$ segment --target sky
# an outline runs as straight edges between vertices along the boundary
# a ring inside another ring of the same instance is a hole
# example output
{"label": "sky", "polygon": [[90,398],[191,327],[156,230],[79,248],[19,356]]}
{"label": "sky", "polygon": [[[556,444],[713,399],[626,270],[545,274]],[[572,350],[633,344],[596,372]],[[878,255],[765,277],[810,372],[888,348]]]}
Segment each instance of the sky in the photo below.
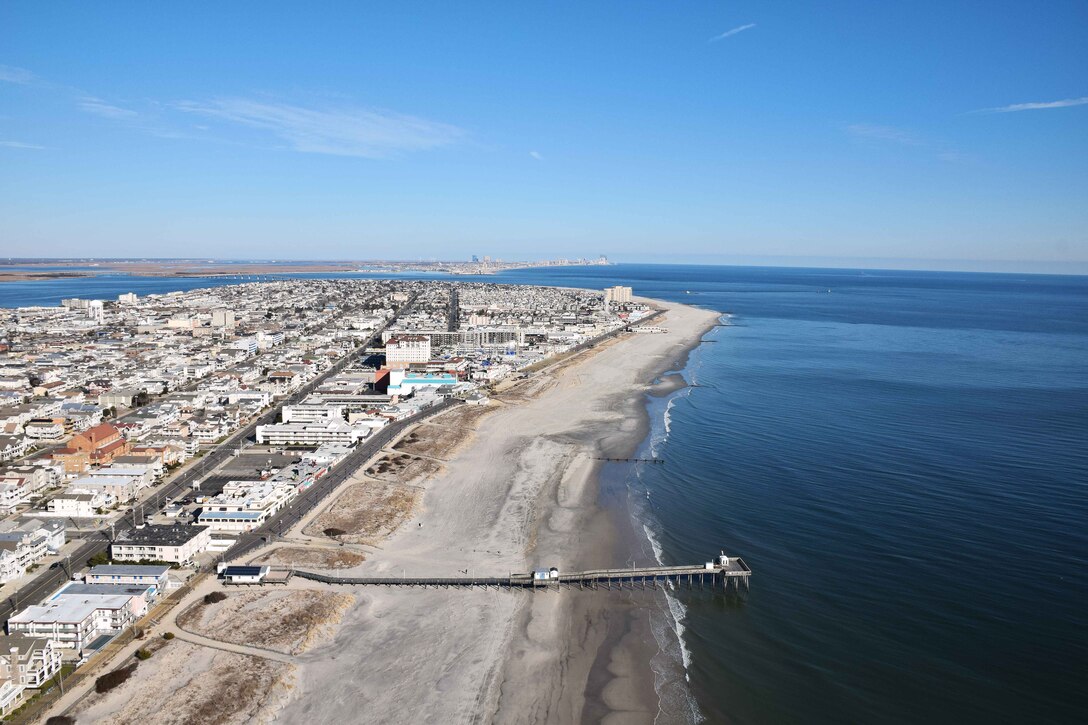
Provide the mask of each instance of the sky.
{"label": "sky", "polygon": [[0,4],[0,256],[199,257],[273,259],[465,259],[474,253],[512,260],[606,255],[617,261],[696,262],[827,260],[831,266],[920,259],[929,267],[1088,272],[1088,3],[1078,0],[1038,2],[700,1],[681,2],[141,3],[7,2]]}

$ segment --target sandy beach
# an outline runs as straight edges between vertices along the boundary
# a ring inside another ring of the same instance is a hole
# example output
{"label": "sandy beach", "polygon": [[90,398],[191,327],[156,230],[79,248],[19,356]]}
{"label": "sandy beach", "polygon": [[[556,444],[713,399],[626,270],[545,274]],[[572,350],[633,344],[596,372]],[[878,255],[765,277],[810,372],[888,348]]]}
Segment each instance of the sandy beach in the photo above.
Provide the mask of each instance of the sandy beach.
{"label": "sandy beach", "polygon": [[[649,661],[657,649],[647,625],[615,596],[574,592],[538,595],[521,592],[357,589],[357,599],[331,643],[299,657],[295,690],[281,715],[282,722],[573,722],[587,719],[622,722],[652,722],[659,711]],[[648,427],[642,398],[658,375],[676,368],[718,315],[687,306],[657,303],[668,310],[660,324],[668,334],[628,335],[528,380],[525,389],[499,395],[493,411],[480,419],[474,436],[426,484],[420,508],[361,565],[347,571],[371,574],[502,574],[553,565],[568,569],[626,563],[627,555],[617,549],[617,528],[597,503],[597,457],[629,454],[644,438]]]}
{"label": "sandy beach", "polygon": [[[199,598],[223,587],[209,579],[161,625],[180,639],[140,666],[129,682],[107,695],[90,695],[69,711],[80,722],[135,722],[141,713],[136,692],[169,695],[186,713],[214,711],[203,690],[226,672],[250,671],[224,722],[648,723],[682,721],[659,700],[661,643],[651,628],[651,613],[661,607],[661,592],[551,592],[359,588],[325,585],[295,577],[286,588],[226,591],[226,600],[209,606]],[[630,456],[648,434],[645,394],[665,394],[684,384],[675,371],[719,316],[690,306],[653,301],[667,313],[653,323],[667,333],[625,335],[553,364],[514,384],[504,384],[486,408],[459,407],[414,427],[358,471],[280,543],[258,553],[252,560],[361,575],[501,575],[554,565],[566,570],[627,565],[644,556],[624,506],[601,505],[598,458]]]}

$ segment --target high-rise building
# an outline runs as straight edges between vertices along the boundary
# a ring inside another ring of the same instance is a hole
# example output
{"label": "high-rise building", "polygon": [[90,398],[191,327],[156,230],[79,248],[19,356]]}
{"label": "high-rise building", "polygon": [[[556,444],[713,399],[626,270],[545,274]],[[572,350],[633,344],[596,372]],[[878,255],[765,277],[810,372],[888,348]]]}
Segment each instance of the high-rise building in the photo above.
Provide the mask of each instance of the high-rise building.
{"label": "high-rise building", "polygon": [[218,310],[213,310],[211,323],[213,327],[233,328],[235,325],[235,318],[233,310],[220,309]]}
{"label": "high-rise building", "polygon": [[632,297],[632,288],[628,286],[617,286],[605,288],[604,293],[604,304],[606,310],[610,310],[612,305],[619,305],[631,303]]}
{"label": "high-rise building", "polygon": [[104,321],[104,303],[100,300],[93,300],[89,302],[87,309],[87,314],[89,318],[101,325]]}
{"label": "high-rise building", "polygon": [[386,344],[386,366],[392,369],[404,368],[413,363],[425,363],[431,360],[431,342],[429,337],[424,335],[402,335],[404,336],[390,338]]}

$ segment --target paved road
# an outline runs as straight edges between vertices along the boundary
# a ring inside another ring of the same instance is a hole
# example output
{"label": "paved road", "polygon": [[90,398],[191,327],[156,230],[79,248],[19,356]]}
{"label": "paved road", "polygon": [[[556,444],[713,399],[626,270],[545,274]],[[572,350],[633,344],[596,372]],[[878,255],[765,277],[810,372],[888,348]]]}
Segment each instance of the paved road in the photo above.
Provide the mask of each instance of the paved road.
{"label": "paved road", "polygon": [[[359,445],[327,475],[319,480],[263,525],[239,538],[236,544],[224,553],[224,560],[233,560],[242,557],[269,542],[276,536],[281,536],[317,506],[325,496],[354,474],[356,470],[407,427],[425,418],[447,409],[461,401],[447,399],[440,404],[401,421],[393,423],[373,434]],[[588,348],[626,331],[627,327],[622,327],[575,346],[570,352],[577,352]],[[644,324],[660,316],[663,312],[657,311],[633,324],[637,325]]]}
{"label": "paved road", "polygon": [[[254,531],[242,536],[224,556],[229,559],[241,557],[259,547],[275,534],[282,534],[318,505],[324,497],[352,474],[407,426],[459,402],[447,399],[440,405],[385,427],[361,443],[327,475],[319,480],[266,523]],[[414,306],[418,294],[402,306],[386,325],[379,329],[351,354],[345,356],[330,369],[207,453],[198,465],[194,465],[158,489],[145,504],[145,510],[158,511],[225,460],[245,440],[254,435],[257,425],[274,422],[283,406],[298,402],[328,378],[338,373],[374,342],[398,315]],[[53,566],[31,581],[5,602],[0,602],[0,618],[5,619],[19,607],[42,599],[68,579],[69,575],[62,566]],[[108,530],[104,529],[93,535],[71,555],[72,569],[80,569],[86,560],[100,552],[106,551],[109,543]],[[572,348],[571,353],[590,347],[623,332],[626,328],[620,328]],[[634,324],[644,324],[661,315],[660,310]]]}
{"label": "paved road", "polygon": [[[168,502],[190,489],[193,483],[203,479],[213,469],[228,458],[246,439],[255,436],[256,426],[275,422],[283,405],[294,404],[308,395],[327,379],[337,374],[364,352],[399,315],[415,305],[417,294],[396,311],[387,323],[377,330],[362,344],[308,384],[232,435],[205,454],[198,464],[194,464],[161,486],[142,504],[138,504],[148,515],[160,511]],[[22,587],[8,599],[0,603],[0,619],[6,620],[12,613],[32,603],[37,603],[69,579],[70,575],[62,565],[54,565]],[[86,538],[86,542],[70,555],[71,567],[74,571],[82,568],[88,559],[109,548],[110,530],[104,528]]]}
{"label": "paved road", "polygon": [[377,453],[407,427],[422,419],[446,410],[460,402],[454,399],[446,399],[441,403],[402,420],[387,425],[361,442],[327,474],[298,496],[267,522],[253,531],[240,536],[237,542],[224,555],[224,559],[231,560],[244,556],[268,541],[274,536],[280,536],[296,524],[319,504],[324,497],[353,475],[367,460]]}

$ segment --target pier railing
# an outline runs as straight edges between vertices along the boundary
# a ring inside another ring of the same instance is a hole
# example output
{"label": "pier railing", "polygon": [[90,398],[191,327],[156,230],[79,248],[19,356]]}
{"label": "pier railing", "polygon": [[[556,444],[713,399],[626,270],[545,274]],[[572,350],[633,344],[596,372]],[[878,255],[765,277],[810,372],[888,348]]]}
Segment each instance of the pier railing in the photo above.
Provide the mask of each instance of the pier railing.
{"label": "pier railing", "polygon": [[602,589],[642,589],[668,586],[694,588],[717,587],[739,591],[741,586],[748,590],[751,570],[741,558],[732,558],[725,564],[716,563],[711,566],[690,566],[595,570],[552,575],[545,578],[539,578],[530,573],[513,574],[503,577],[479,577],[469,576],[447,577],[350,577],[326,574],[296,569],[289,570],[291,575],[328,584],[371,586],[447,587],[484,587],[537,590],[552,590],[557,588]]}

